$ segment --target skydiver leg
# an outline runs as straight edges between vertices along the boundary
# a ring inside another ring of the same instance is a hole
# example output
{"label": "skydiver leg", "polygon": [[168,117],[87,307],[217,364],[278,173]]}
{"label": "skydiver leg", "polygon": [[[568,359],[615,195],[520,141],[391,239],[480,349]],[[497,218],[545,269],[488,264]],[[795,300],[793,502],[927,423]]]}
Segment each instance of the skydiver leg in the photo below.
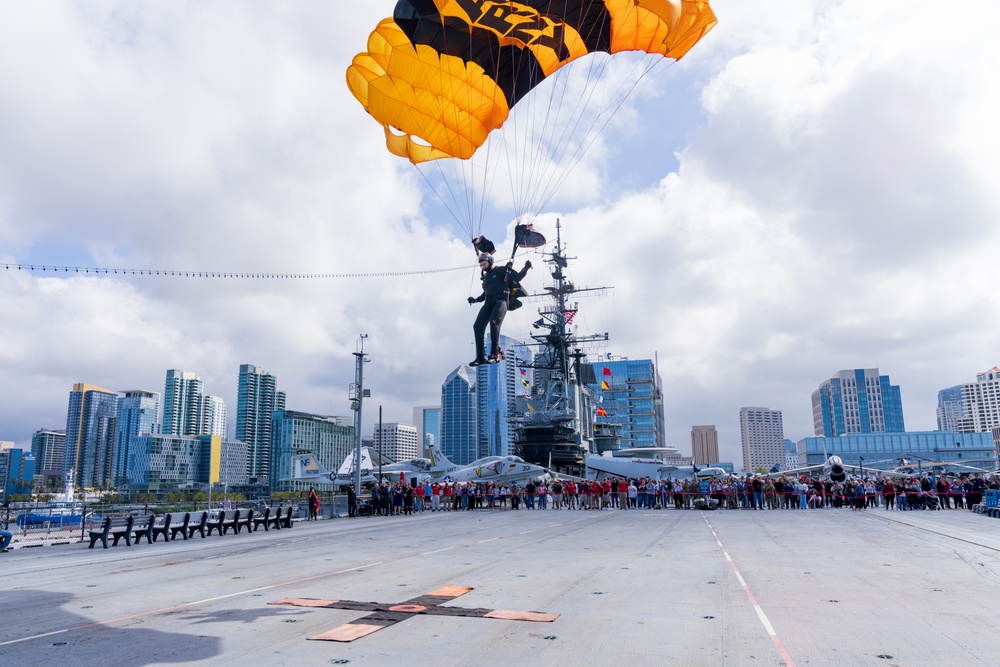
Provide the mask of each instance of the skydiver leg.
{"label": "skydiver leg", "polygon": [[490,326],[491,344],[491,349],[490,353],[491,357],[495,358],[500,354],[499,337],[502,324],[508,309],[507,299],[501,298],[496,300],[493,306],[489,321]]}
{"label": "skydiver leg", "polygon": [[491,317],[494,307],[490,299],[486,299],[478,314],[473,327],[476,347],[476,362],[480,363],[485,361],[485,356],[484,352],[485,344],[485,332],[487,325],[491,323]]}

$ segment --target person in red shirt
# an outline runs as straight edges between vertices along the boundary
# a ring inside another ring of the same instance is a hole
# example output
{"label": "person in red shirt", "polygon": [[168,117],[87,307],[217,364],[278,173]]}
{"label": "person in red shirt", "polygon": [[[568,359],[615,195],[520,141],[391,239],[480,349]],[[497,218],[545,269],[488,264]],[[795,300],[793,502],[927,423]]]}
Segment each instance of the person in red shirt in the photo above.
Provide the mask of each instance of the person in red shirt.
{"label": "person in red shirt", "polygon": [[566,501],[566,505],[568,509],[576,509],[577,491],[577,485],[571,480],[566,483],[564,490]]}
{"label": "person in red shirt", "polygon": [[590,486],[590,505],[591,509],[600,509],[600,504],[603,490],[603,486],[601,482],[594,480]]}

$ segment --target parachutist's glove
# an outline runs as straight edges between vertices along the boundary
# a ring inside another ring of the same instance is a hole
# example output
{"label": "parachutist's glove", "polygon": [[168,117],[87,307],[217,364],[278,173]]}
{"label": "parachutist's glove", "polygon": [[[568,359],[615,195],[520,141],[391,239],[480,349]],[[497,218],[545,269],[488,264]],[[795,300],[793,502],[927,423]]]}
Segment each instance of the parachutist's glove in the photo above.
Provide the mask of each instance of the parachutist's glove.
{"label": "parachutist's glove", "polygon": [[524,265],[524,268],[525,270],[530,269],[532,268],[532,264],[530,260],[527,260]]}
{"label": "parachutist's glove", "polygon": [[469,298],[468,296],[468,303],[471,305],[475,303],[476,302],[475,298],[470,296]]}

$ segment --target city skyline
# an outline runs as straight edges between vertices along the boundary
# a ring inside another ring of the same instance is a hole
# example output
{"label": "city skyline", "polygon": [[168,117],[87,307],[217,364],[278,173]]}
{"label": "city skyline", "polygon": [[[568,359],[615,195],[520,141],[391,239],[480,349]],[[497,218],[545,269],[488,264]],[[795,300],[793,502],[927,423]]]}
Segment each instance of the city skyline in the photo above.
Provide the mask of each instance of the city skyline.
{"label": "city skyline", "polygon": [[[989,414],[995,413],[1000,407],[1000,389],[996,389],[1000,386],[1000,369],[994,367],[990,369],[976,373],[977,382],[969,383],[946,388],[939,390],[939,401],[941,396],[951,396],[953,391],[963,387],[978,388],[981,393],[984,387],[990,388],[994,394],[990,394],[991,401],[987,406],[987,410]],[[100,392],[119,395],[119,401],[123,401],[130,396],[142,397],[147,401],[151,399],[155,400],[159,398],[160,394],[143,390],[124,390],[116,391],[95,386],[88,383],[75,383],[73,388],[76,392],[78,386],[88,391],[96,390]],[[718,442],[719,460],[726,461],[739,462],[743,460],[744,452],[742,441],[742,435],[735,446],[726,446],[726,444],[718,434],[718,429],[715,429],[715,437]],[[116,426],[111,436],[113,441],[107,454],[112,458],[107,461],[107,469],[110,471],[113,478],[117,475],[125,471],[123,469],[125,461],[116,464],[115,457],[120,450],[122,435],[119,431],[122,430]],[[43,426],[39,426],[34,429],[30,435],[27,442],[20,442],[16,440],[12,440],[16,446],[20,447],[27,451],[31,451],[33,440],[38,434],[51,431],[59,431],[59,428],[52,428]],[[439,406],[410,406],[401,411],[410,413],[414,420],[424,409],[441,411]],[[975,427],[971,423],[963,428],[943,429],[939,425],[932,428],[920,429],[924,431],[957,430],[961,432],[975,432]],[[691,455],[694,455],[694,431],[703,427],[695,424],[688,426],[688,441],[692,447]],[[475,370],[464,366],[466,376],[471,377],[473,386],[476,389],[477,382],[476,378],[482,374]],[[795,443],[805,438],[813,437],[813,433],[794,433],[790,439]],[[330,415],[337,418],[350,421],[352,419],[349,409],[345,409],[336,415]],[[370,422],[365,420],[365,428],[372,429],[377,429],[377,417]],[[673,444],[678,446],[685,455],[689,454],[685,443],[668,442],[668,444]],[[156,428],[149,431],[145,431],[142,433],[153,433],[158,431],[162,426],[157,419],[155,424]],[[878,376],[878,369],[867,369],[873,370],[879,378],[884,378],[883,384],[888,384],[888,375]],[[273,397],[276,401],[280,393],[282,401],[286,401],[285,392],[276,392]],[[261,368],[256,368],[256,370],[271,378],[276,377],[265,370]],[[401,423],[408,424],[408,422],[401,422],[397,419],[392,422],[388,422],[390,417],[387,414],[383,423]],[[235,415],[232,422],[227,425],[227,430],[233,430],[235,427]],[[899,394],[900,387],[897,385],[891,385],[896,390],[895,395]],[[520,345],[517,341],[509,338],[511,345]],[[157,409],[163,414],[163,409],[162,405],[157,404]],[[603,368],[600,362],[594,362],[596,368]],[[119,418],[117,412],[120,408],[116,408],[116,423]],[[243,364],[244,367],[255,368],[251,365],[247,364]],[[451,378],[457,369],[447,376]],[[736,433],[740,434],[740,428],[738,425]],[[940,405],[936,414],[940,414],[941,410]],[[953,422],[947,422],[947,425],[954,426]],[[290,409],[297,409],[293,403]],[[815,390],[811,398],[815,400]],[[775,410],[783,414],[785,410]],[[166,422],[166,414],[161,418]],[[813,412],[815,415],[815,404],[813,404]],[[226,435],[222,432],[221,436],[225,439]],[[37,471],[41,473],[42,469],[40,466]],[[477,455],[481,444],[477,446]],[[414,424],[412,425],[419,429],[419,425]],[[189,373],[193,377],[197,374]],[[281,409],[285,409],[283,402]],[[982,417],[978,420],[981,422],[984,418]],[[239,372],[235,376],[239,378]],[[739,419],[735,420],[739,425]],[[233,440],[239,441],[238,437]],[[850,373],[854,373],[855,371],[848,371]],[[217,397],[206,397],[209,398],[219,398]],[[915,432],[917,429],[910,429]],[[127,456],[127,449],[124,454]],[[440,402],[440,392],[438,398]],[[478,402],[478,398],[473,400]],[[145,406],[148,410],[150,406]],[[840,373],[847,372],[842,370]],[[988,432],[988,429],[982,432]],[[828,380],[823,381],[828,383]]]}
{"label": "city skyline", "polygon": [[[62,397],[74,382],[161,392],[164,368],[193,369],[231,408],[237,405],[234,370],[246,359],[276,371],[295,408],[317,414],[346,414],[359,333],[367,334],[365,433],[371,433],[378,404],[391,419],[405,422],[412,406],[438,403],[442,375],[473,358],[472,325],[479,276],[469,239],[411,164],[385,151],[385,136],[346,89],[343,73],[392,3],[281,5],[152,5],[112,1],[95,6],[69,3],[6,3],[0,11],[2,24],[17,26],[0,44],[0,93],[5,101],[0,131],[0,233],[0,376],[0,438],[25,446],[38,428],[64,428]],[[991,64],[1000,49],[989,29],[1000,12],[995,1],[972,0],[962,8],[983,20],[955,23],[929,3],[803,0],[789,3],[712,0],[720,22],[681,62],[650,72],[533,223],[551,239],[558,218],[573,261],[568,269],[575,285],[614,289],[581,298],[574,324],[582,334],[609,334],[608,352],[631,358],[659,358],[667,441],[684,447],[693,424],[717,424],[722,459],[739,461],[738,409],[763,404],[783,411],[786,434],[796,439],[814,432],[808,394],[836,369],[881,367],[900,388],[908,430],[935,429],[938,393],[997,365],[996,249],[1000,244],[996,118],[1000,86]],[[501,189],[479,208],[483,232],[503,253],[513,245],[510,197]],[[505,319],[504,334],[527,340],[537,303],[529,300]],[[176,276],[18,269],[18,265],[176,270]],[[545,290],[541,256],[532,250],[515,258],[535,263],[523,285],[532,294]],[[355,278],[220,278],[224,274],[366,274]]]}

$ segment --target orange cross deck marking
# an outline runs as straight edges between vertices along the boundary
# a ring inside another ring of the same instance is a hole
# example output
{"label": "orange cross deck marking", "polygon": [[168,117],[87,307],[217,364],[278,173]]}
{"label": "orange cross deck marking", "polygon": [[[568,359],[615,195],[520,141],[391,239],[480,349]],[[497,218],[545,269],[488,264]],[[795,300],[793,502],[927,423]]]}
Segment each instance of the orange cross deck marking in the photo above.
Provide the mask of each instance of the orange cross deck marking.
{"label": "orange cross deck marking", "polygon": [[480,608],[441,607],[445,603],[472,591],[472,587],[448,585],[429,593],[397,604],[340,600],[323,600],[308,598],[285,598],[267,604],[276,605],[352,610],[373,612],[363,617],[310,638],[312,640],[350,642],[417,615],[488,618],[537,622],[553,622],[560,614],[531,611],[495,610]]}

